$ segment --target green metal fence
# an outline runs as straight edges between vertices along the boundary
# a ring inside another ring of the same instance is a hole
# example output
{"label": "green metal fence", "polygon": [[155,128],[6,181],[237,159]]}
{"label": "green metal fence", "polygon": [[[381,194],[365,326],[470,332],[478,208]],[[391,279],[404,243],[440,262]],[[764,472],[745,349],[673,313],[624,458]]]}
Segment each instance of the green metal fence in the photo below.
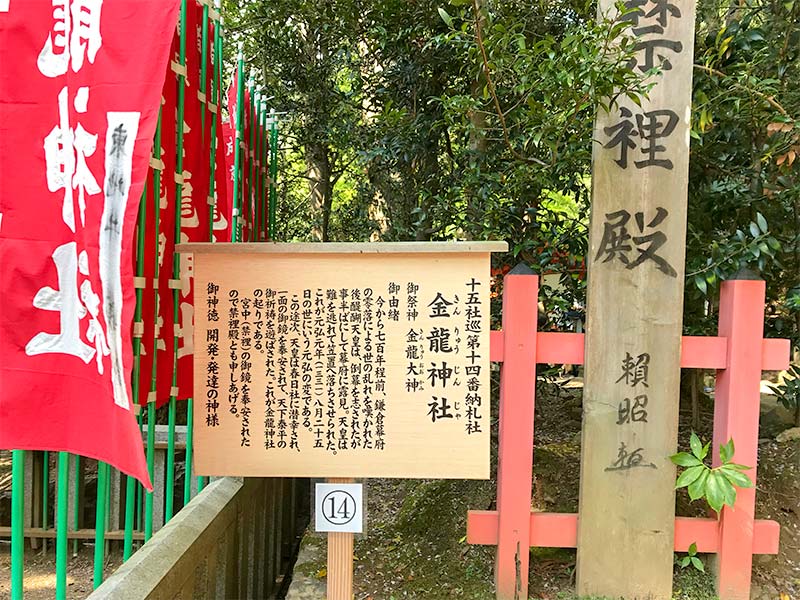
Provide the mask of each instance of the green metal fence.
{"label": "green metal fence", "polygon": [[[208,484],[205,478],[192,476],[192,400],[177,400],[178,363],[179,289],[172,289],[173,319],[172,392],[165,408],[156,409],[157,373],[156,347],[146,348],[134,331],[132,389],[133,397],[149,399],[138,417],[143,436],[150,478],[160,487],[149,493],[133,478],[121,474],[108,465],[65,452],[11,450],[11,504],[10,527],[0,524],[0,537],[11,537],[11,599],[23,599],[25,539],[46,549],[50,539],[55,541],[56,599],[67,598],[68,539],[73,539],[72,554],[77,555],[81,544],[94,540],[93,587],[101,585],[111,542],[122,544],[122,561],[128,560],[138,545],[150,539],[157,528],[168,520]],[[236,67],[238,78],[233,197],[227,199],[231,205],[231,242],[242,241],[242,211],[245,185],[255,190],[255,214],[249,216],[257,231],[266,230],[268,240],[274,237],[277,196],[275,184],[278,172],[278,121],[274,111],[267,112],[266,99],[252,77],[244,84],[244,60],[240,48]],[[184,119],[186,92],[187,9],[202,7],[200,73],[201,116],[221,109],[223,102],[223,26],[218,3],[212,8],[209,0],[182,0],[177,63],[166,74],[177,79],[177,100],[175,173],[183,173]],[[135,277],[142,278],[146,270],[145,223],[154,223],[158,232],[161,170],[154,167],[148,175],[139,208],[136,241]],[[93,529],[83,527],[86,485],[94,474],[97,482]],[[208,153],[210,172],[209,190],[214,190],[216,164],[217,122],[211,119]],[[181,203],[184,181],[176,176],[175,191],[175,240],[181,238]],[[142,390],[142,352],[154,353],[149,389]],[[159,164],[161,148],[163,114],[159,116],[153,147],[153,163]],[[249,109],[251,155],[242,143],[244,111]],[[143,288],[137,285],[134,323],[142,323]],[[172,263],[172,278],[181,279],[180,256],[175,252]],[[212,242],[215,206],[210,199],[208,240]],[[121,530],[109,524],[111,518],[122,520]],[[245,110],[245,86],[251,99],[250,108]],[[158,250],[156,246],[155,279],[159,276]],[[156,426],[159,420],[166,420],[166,433]],[[166,434],[166,448],[160,448],[159,436]],[[211,90],[207,90],[207,78],[211,80]],[[148,185],[154,193],[147,195]]]}

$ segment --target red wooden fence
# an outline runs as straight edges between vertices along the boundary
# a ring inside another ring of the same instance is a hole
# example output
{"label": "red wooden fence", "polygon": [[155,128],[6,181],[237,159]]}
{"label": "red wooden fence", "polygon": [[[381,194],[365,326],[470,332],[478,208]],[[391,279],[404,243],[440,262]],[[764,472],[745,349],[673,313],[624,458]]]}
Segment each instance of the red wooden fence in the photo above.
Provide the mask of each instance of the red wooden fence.
{"label": "red wooden fence", "polygon": [[[537,332],[538,276],[511,272],[504,279],[502,330],[491,332],[490,360],[503,363],[500,386],[499,449],[496,511],[468,511],[467,543],[497,546],[495,571],[496,593],[498,600],[527,599],[530,547],[576,547],[579,514],[531,512],[536,364],[584,364],[584,334]],[[718,337],[683,336],[681,363],[682,368],[717,369],[714,417],[714,463],[719,463],[719,445],[734,437],[736,447],[735,462],[753,466],[750,476],[755,483],[756,472],[761,371],[785,369],[789,363],[789,340],[763,338],[765,283],[760,280],[725,281],[721,288]],[[749,600],[753,554],[777,554],[780,526],[774,521],[754,519],[755,492],[755,488],[739,490],[734,511],[726,506],[719,519],[676,517],[674,550],[683,553],[695,542],[699,553],[716,553],[717,584],[720,600]]]}

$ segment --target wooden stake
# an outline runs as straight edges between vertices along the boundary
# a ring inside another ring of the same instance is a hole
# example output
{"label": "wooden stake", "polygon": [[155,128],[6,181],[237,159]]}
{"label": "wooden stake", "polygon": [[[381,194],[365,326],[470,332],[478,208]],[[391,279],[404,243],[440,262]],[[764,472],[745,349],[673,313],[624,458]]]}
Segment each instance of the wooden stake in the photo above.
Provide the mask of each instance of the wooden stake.
{"label": "wooden stake", "polygon": [[[328,532],[327,580],[327,600],[353,600],[353,555],[354,533]],[[349,478],[329,478],[327,483],[353,483],[355,479]]]}

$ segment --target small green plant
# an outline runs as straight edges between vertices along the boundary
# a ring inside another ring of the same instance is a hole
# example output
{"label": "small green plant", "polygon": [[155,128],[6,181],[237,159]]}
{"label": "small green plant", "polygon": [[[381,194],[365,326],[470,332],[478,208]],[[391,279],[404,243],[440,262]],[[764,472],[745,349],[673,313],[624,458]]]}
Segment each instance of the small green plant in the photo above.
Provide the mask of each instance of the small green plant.
{"label": "small green plant", "polygon": [[680,452],[670,457],[673,463],[684,468],[676,481],[676,489],[687,487],[691,501],[704,498],[710,507],[718,514],[724,505],[734,506],[736,499],[736,487],[743,488],[753,487],[753,482],[744,471],[752,468],[732,462],[735,450],[733,438],[720,447],[720,466],[712,468],[703,463],[709,452],[710,442],[703,445],[698,436],[692,431],[690,442],[691,452]]}
{"label": "small green plant", "polygon": [[692,543],[688,549],[687,555],[680,558],[676,558],[676,562],[683,570],[690,565],[694,567],[697,571],[705,572],[704,564],[697,556],[697,548],[696,543]]}

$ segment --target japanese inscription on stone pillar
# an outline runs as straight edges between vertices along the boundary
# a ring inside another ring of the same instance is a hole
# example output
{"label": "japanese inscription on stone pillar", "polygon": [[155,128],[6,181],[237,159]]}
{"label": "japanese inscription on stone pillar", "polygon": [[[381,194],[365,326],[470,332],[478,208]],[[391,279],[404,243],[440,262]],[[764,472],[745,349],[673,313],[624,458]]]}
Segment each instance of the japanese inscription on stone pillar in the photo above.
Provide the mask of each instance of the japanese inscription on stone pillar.
{"label": "japanese inscription on stone pillar", "polygon": [[[577,575],[578,593],[637,599],[671,599],[675,500],[675,470],[667,457],[676,451],[678,414],[690,120],[695,6],[692,0],[626,0],[627,19],[638,41],[636,55],[630,67],[656,84],[640,107],[624,98],[596,118],[592,184],[593,198],[590,234],[583,433]],[[616,10],[610,0],[600,0],[601,13]]]}
{"label": "japanese inscription on stone pillar", "polygon": [[220,246],[186,245],[195,252],[196,307],[195,340],[195,467],[199,475],[359,477],[482,478],[489,477],[489,251],[505,248],[505,244],[470,243],[465,246],[435,244],[419,246],[412,252],[402,252],[403,245],[355,245],[334,245],[342,251],[335,253],[321,245],[304,245],[309,252],[296,252],[297,245],[269,245],[269,251],[242,252],[242,244],[228,254]]}

